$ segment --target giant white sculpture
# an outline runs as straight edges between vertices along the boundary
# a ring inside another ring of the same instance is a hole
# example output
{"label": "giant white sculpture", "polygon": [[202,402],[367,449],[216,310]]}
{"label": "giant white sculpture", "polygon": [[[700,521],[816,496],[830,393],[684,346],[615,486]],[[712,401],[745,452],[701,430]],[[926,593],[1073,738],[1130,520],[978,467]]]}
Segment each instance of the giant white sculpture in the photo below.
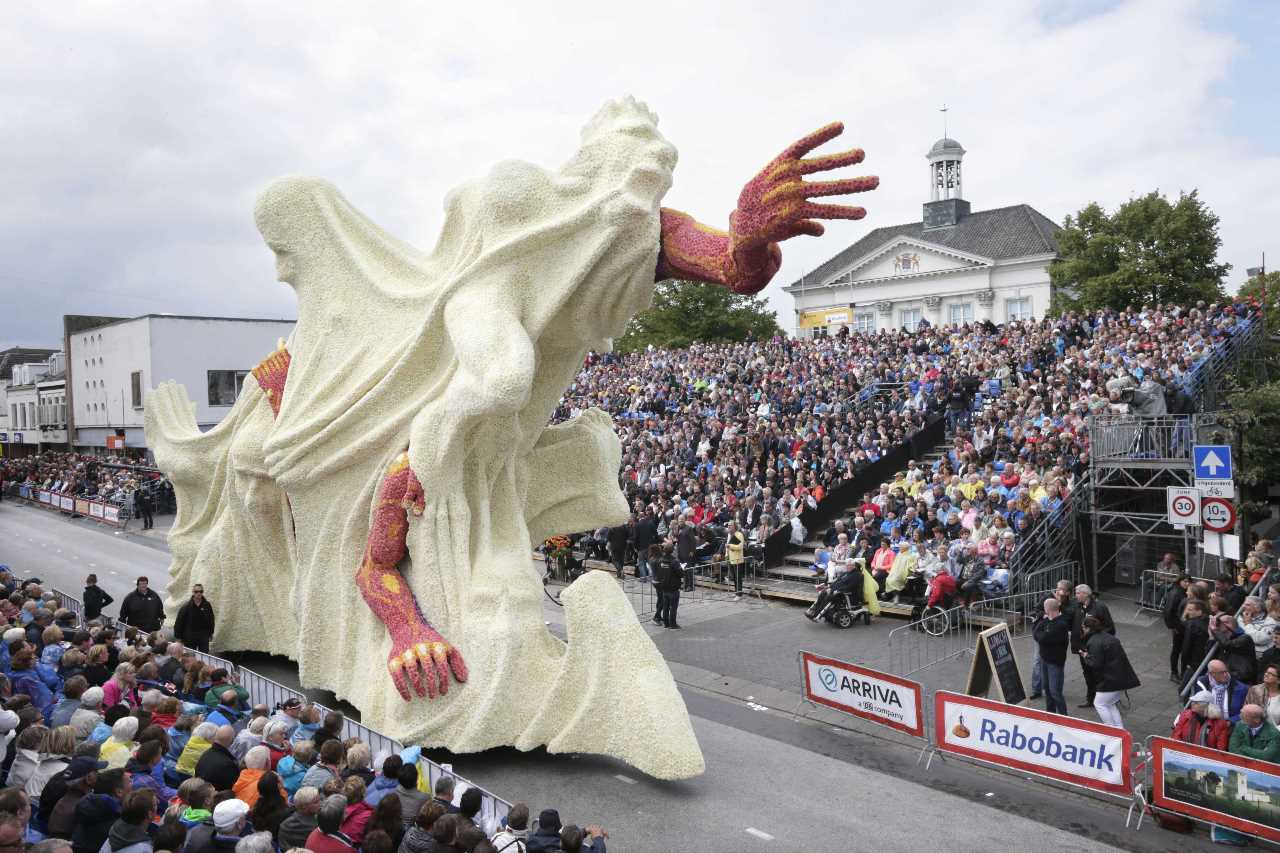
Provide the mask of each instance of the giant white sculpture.
{"label": "giant white sculpture", "polygon": [[801,155],[841,132],[835,124],[793,145],[744,188],[728,232],[705,228],[686,215],[659,208],[677,158],[646,107],[628,99],[607,105],[585,128],[578,152],[558,172],[510,161],[448,195],[444,230],[434,251],[425,254],[380,230],[323,180],[291,177],[272,184],[257,201],[256,223],[277,258],[277,276],[297,291],[299,319],[291,338],[257,368],[224,422],[201,434],[183,387],[164,383],[146,398],[146,438],[179,497],[172,534],[171,606],[196,582],[219,607],[216,647],[270,651],[296,659],[302,684],[328,688],[360,709],[365,723],[400,740],[468,752],[504,745],[612,755],[658,778],[686,778],[703,772],[703,758],[671,674],[611,574],[590,572],[563,593],[569,642],[560,642],[543,624],[541,579],[530,559],[530,544],[556,533],[623,523],[628,511],[617,484],[620,450],[609,416],[594,409],[567,423],[547,426],[550,414],[590,348],[603,349],[650,300],[656,275],[718,281],[743,292],[758,290],[778,270],[778,240],[822,231],[818,218],[860,218],[862,208],[813,204],[808,197],[869,190],[875,178],[805,183],[801,175],[861,161],[861,150],[802,161]]}

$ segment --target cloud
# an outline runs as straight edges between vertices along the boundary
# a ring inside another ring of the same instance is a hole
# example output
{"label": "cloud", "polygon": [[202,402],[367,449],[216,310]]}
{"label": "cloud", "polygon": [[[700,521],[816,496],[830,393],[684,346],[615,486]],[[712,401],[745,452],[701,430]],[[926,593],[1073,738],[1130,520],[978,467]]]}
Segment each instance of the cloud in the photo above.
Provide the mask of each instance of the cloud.
{"label": "cloud", "polygon": [[1273,236],[1280,203],[1275,145],[1226,130],[1247,126],[1230,96],[1232,67],[1243,49],[1210,7],[1188,2],[970,3],[962,11],[908,0],[870,11],[862,3],[606,4],[601,3],[334,6],[31,4],[10,9],[0,37],[0,146],[7,158],[0,189],[0,344],[56,341],[62,313],[189,313],[292,317],[293,294],[273,280],[273,263],[252,225],[252,198],[272,177],[293,172],[325,175],[383,227],[422,247],[434,244],[446,191],[503,159],[519,158],[554,167],[574,149],[579,128],[604,100],[629,91],[651,104],[682,157],[668,203],[713,224],[724,223],[743,182],[792,139],[836,117],[849,126],[840,143],[867,149],[864,171],[881,175],[881,189],[860,199],[870,212],[863,223],[835,223],[821,240],[792,240],[771,297],[785,327],[791,324],[791,300],[778,290],[875,226],[915,220],[926,194],[925,150],[941,132],[940,104],[950,104],[950,131],[967,147],[965,192],[977,210],[1026,201],[1056,220],[1095,199],[1110,207],[1155,187],[1171,193],[1196,187],[1222,218],[1224,257],[1242,271]]}

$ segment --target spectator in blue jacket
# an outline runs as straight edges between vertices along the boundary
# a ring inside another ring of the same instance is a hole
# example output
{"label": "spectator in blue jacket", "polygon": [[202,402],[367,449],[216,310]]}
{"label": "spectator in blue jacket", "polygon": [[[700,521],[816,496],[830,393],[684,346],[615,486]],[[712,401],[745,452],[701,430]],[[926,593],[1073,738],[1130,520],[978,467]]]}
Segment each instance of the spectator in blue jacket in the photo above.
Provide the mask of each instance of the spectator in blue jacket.
{"label": "spectator in blue jacket", "polygon": [[54,706],[60,699],[40,677],[36,670],[35,649],[24,642],[20,643],[16,642],[10,647],[12,673],[11,678],[12,694],[27,694],[31,699],[32,704],[46,720],[51,718]]}
{"label": "spectator in blue jacket", "polygon": [[1233,724],[1239,722],[1241,710],[1243,708],[1249,686],[1232,676],[1226,663],[1220,660],[1213,660],[1208,663],[1207,672],[1196,681],[1196,690],[1209,690],[1213,695],[1215,704],[1223,710],[1224,717]]}

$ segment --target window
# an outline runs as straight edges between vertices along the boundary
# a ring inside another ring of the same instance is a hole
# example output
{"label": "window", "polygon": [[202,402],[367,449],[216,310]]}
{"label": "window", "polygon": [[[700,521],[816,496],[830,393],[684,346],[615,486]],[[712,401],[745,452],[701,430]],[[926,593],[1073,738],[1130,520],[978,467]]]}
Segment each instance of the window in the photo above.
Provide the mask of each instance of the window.
{"label": "window", "polygon": [[900,310],[900,326],[910,331],[916,331],[922,318],[922,309],[918,308]]}
{"label": "window", "polygon": [[865,313],[858,313],[854,315],[852,327],[852,331],[869,334],[874,332],[876,328],[875,321],[875,316],[873,312],[867,312]]}
{"label": "window", "polygon": [[142,408],[142,392],[141,371],[135,371],[131,373],[131,404],[134,409]]}
{"label": "window", "polygon": [[949,325],[954,326],[974,322],[974,306],[972,302],[953,304],[949,306]]}
{"label": "window", "polygon": [[1006,320],[1013,321],[1028,320],[1032,318],[1032,302],[1031,297],[1006,298]]}
{"label": "window", "polygon": [[229,406],[234,405],[248,371],[240,370],[212,370],[207,372],[208,382],[208,405],[213,406]]}

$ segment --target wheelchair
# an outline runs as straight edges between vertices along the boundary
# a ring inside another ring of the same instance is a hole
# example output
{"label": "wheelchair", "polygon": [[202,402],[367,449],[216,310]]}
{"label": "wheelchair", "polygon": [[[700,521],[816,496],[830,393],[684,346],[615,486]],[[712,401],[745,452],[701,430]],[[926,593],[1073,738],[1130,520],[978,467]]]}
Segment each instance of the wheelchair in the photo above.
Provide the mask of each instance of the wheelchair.
{"label": "wheelchair", "polygon": [[[821,611],[812,614],[812,607],[805,614],[813,621],[822,620],[840,629],[852,628],[860,618],[866,626],[871,624],[871,613],[863,603],[861,596],[852,591],[834,593],[824,604]],[[820,590],[825,588],[824,584]]]}

